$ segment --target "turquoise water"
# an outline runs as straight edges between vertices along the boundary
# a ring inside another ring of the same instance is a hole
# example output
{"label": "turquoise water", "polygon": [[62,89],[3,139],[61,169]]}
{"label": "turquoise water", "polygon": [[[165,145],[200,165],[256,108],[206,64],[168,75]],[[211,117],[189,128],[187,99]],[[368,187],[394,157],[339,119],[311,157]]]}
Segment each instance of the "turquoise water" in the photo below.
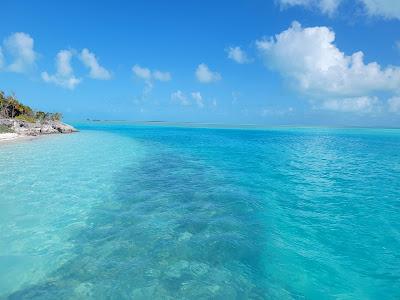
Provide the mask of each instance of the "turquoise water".
{"label": "turquoise water", "polygon": [[0,146],[0,298],[21,299],[312,299],[400,299],[400,130],[366,129],[237,129],[193,128],[100,123],[96,124],[76,124],[81,131],[77,134],[44,137]]}

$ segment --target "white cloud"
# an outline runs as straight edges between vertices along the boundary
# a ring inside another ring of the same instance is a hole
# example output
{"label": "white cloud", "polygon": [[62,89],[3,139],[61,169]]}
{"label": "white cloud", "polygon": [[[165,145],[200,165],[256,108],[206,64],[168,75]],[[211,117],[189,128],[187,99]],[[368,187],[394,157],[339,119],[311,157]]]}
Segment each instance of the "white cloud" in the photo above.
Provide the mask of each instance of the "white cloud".
{"label": "white cloud", "polygon": [[400,113],[400,97],[393,97],[388,100],[389,112],[396,113]]}
{"label": "white cloud", "polygon": [[398,0],[361,0],[364,4],[365,8],[368,15],[373,16],[380,16],[387,19],[400,19],[400,1]]}
{"label": "white cloud", "polygon": [[171,94],[171,100],[175,101],[184,106],[186,106],[190,105],[190,103],[187,97],[181,90],[177,90]]}
{"label": "white cloud", "polygon": [[228,54],[228,58],[229,58],[236,62],[240,64],[244,64],[250,62],[246,54],[240,47],[236,46],[237,47],[229,47],[227,50]]}
{"label": "white cloud", "polygon": [[153,71],[152,75],[154,79],[161,81],[170,81],[171,79],[171,74],[168,72],[162,72],[158,70],[154,70],[156,71]]}
{"label": "white cloud", "polygon": [[45,82],[52,83],[62,87],[70,89],[74,89],[81,81],[81,79],[74,77],[73,70],[71,64],[71,59],[73,55],[72,51],[68,50],[62,50],[58,52],[55,60],[56,66],[56,72],[54,75],[50,75],[46,72],[42,72],[42,78]]}
{"label": "white cloud", "polygon": [[170,81],[171,79],[171,74],[168,72],[163,72],[158,70],[152,71],[148,68],[142,67],[141,66],[136,64],[132,67],[132,71],[139,79],[144,80],[145,84],[144,89],[143,88],[141,99],[143,100],[148,97],[148,96],[151,92],[154,86],[153,82],[155,81],[153,80],[164,81]]}
{"label": "white cloud", "polygon": [[22,73],[26,72],[34,65],[37,55],[34,50],[34,41],[32,37],[28,34],[22,32],[18,32],[13,34],[7,38],[4,42],[4,47],[7,53],[9,53],[14,59],[12,63],[8,65],[7,69],[12,72]]}
{"label": "white cloud", "polygon": [[[377,92],[397,93],[400,89],[400,68],[394,66],[383,68],[376,62],[364,63],[362,52],[357,52],[349,56],[338,49],[334,43],[335,39],[335,33],[327,27],[316,27],[302,28],[298,22],[294,22],[291,27],[272,38],[260,40],[256,42],[258,49],[265,60],[267,66],[278,71],[303,93],[314,99],[325,101],[331,99],[346,99],[344,106],[349,107],[346,103],[352,98],[360,102],[360,97],[368,97]],[[334,108],[334,104],[325,106],[327,108]],[[363,109],[362,104],[358,103],[359,107]]]}
{"label": "white cloud", "polygon": [[341,0],[278,0],[281,5],[281,7],[285,8],[291,6],[304,6],[308,8],[316,7],[324,13],[327,14],[332,14],[336,11],[338,7],[341,2]]}
{"label": "white cloud", "polygon": [[203,83],[208,83],[217,81],[221,79],[221,75],[219,73],[211,71],[206,64],[202,63],[197,68],[195,72],[195,74],[198,80],[199,81]]}
{"label": "white cloud", "polygon": [[192,103],[196,104],[199,108],[203,108],[205,106],[203,98],[200,92],[192,92],[188,95],[180,90],[177,90],[171,94],[171,100],[183,106],[188,106],[192,105]]}
{"label": "white cloud", "polygon": [[203,98],[202,97],[200,92],[192,92],[191,95],[192,97],[195,101],[198,106],[198,107],[203,108],[204,106]]}
{"label": "white cloud", "polygon": [[322,102],[321,108],[334,111],[343,112],[348,112],[369,113],[376,112],[380,111],[381,107],[380,103],[377,97],[369,97],[366,96],[362,97],[348,98],[336,99],[326,100]]}
{"label": "white cloud", "polygon": [[134,65],[132,68],[133,73],[138,77],[141,79],[146,80],[150,80],[151,78],[151,71],[147,68],[140,67],[139,65]]}
{"label": "white cloud", "polygon": [[81,52],[79,57],[83,64],[90,69],[90,73],[89,76],[94,79],[96,79],[107,80],[111,78],[111,73],[99,64],[97,59],[94,53],[92,53],[86,48],[81,51]]}
{"label": "white cloud", "polygon": [[148,68],[142,67],[138,65],[134,65],[132,68],[133,73],[138,77],[143,80],[145,80],[149,81],[155,79],[153,80],[164,81],[170,81],[172,77],[170,73],[168,72],[163,72],[158,70],[152,71]]}
{"label": "white cloud", "polygon": [[315,8],[319,9],[323,13],[331,15],[338,9],[339,5],[343,2],[356,3],[356,5],[360,5],[365,11],[367,15],[372,16],[382,17],[388,19],[400,19],[400,1],[396,0],[360,0],[356,1],[346,0],[278,0],[278,1],[282,8],[293,6],[303,6],[307,8]]}

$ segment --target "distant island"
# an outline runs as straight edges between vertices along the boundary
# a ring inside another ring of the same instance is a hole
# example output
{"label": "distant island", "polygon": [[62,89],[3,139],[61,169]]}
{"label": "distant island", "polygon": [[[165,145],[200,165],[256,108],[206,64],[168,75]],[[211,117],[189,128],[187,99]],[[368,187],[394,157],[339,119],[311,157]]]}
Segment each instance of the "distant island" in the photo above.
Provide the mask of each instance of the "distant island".
{"label": "distant island", "polygon": [[21,103],[16,97],[15,95],[7,95],[2,91],[0,91],[0,140],[7,140],[27,136],[35,136],[47,134],[68,133],[76,132],[77,130],[73,127],[62,122],[62,113],[52,113],[40,111],[36,111],[30,107]]}

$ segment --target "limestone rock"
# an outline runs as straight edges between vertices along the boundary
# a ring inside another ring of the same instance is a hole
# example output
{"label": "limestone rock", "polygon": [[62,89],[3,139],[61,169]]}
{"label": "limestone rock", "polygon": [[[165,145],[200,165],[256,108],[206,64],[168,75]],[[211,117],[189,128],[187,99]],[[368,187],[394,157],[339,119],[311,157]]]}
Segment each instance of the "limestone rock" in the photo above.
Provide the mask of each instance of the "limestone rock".
{"label": "limestone rock", "polygon": [[78,132],[75,128],[67,124],[63,123],[59,121],[48,121],[32,123],[14,119],[0,119],[0,124],[8,127],[18,134],[32,136],[47,134],[65,133],[69,133]]}

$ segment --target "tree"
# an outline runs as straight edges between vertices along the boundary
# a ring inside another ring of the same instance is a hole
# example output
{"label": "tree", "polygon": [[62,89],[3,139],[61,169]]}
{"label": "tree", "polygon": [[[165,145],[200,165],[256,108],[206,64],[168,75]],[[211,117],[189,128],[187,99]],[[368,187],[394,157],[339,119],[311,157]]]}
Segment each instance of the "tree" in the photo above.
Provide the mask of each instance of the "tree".
{"label": "tree", "polygon": [[31,117],[35,116],[33,111],[29,106],[21,104],[20,106],[20,110],[21,114]]}
{"label": "tree", "polygon": [[35,118],[40,121],[44,121],[46,117],[46,113],[41,111],[37,111],[35,115]]}
{"label": "tree", "polygon": [[21,114],[21,105],[17,99],[16,100],[15,96],[8,96],[7,99],[9,115],[9,117],[13,118]]}
{"label": "tree", "polygon": [[15,118],[17,117],[21,119],[30,122],[41,121],[61,121],[62,117],[62,113],[47,113],[40,111],[36,112],[30,107],[19,102],[14,94],[8,96],[7,97],[3,91],[0,91],[0,117],[7,118]]}
{"label": "tree", "polygon": [[62,114],[57,112],[58,113],[54,113],[52,117],[52,120],[55,121],[61,121],[62,117]]}

